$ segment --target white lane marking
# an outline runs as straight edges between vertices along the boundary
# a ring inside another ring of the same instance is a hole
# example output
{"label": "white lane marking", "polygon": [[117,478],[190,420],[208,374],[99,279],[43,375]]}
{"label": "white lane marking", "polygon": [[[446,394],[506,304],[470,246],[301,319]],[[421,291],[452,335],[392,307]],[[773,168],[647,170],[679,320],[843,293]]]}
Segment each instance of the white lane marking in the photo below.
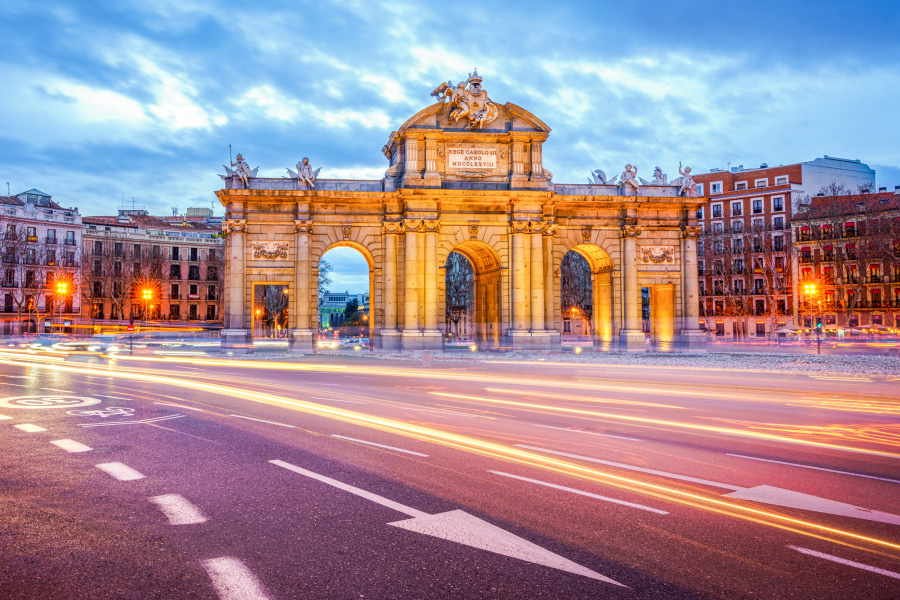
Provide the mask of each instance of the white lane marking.
{"label": "white lane marking", "polygon": [[317,397],[310,397],[310,399],[318,400],[333,401],[345,403],[366,404],[366,402],[352,401],[333,398]]}
{"label": "white lane marking", "polygon": [[60,440],[56,440],[49,442],[52,444],[71,453],[91,451],[93,449],[90,447],[70,439],[62,439]]}
{"label": "white lane marking", "polygon": [[123,481],[130,481],[145,478],[145,475],[130,467],[120,462],[113,462],[109,463],[102,463],[95,465],[96,467],[112,476],[118,480]]}
{"label": "white lane marking", "polygon": [[78,424],[82,427],[97,427],[112,426],[136,424],[146,424],[161,421],[185,417],[186,415],[174,414],[176,415],[171,415],[135,421],[123,421],[103,423],[94,423]]}
{"label": "white lane marking", "polygon": [[487,470],[491,473],[540,485],[600,500],[665,515],[669,512],[644,505],[621,500],[599,495],[576,489],[558,485],[542,481],[493,470]]}
{"label": "white lane marking", "polygon": [[166,494],[149,498],[150,501],[156,504],[168,519],[171,525],[185,525],[202,523],[208,521],[199,509],[179,494]]}
{"label": "white lane marking", "polygon": [[744,490],[745,488],[683,475],[674,474],[657,470],[640,467],[573,454],[522,444],[516,444],[517,447],[583,460],[620,468],[642,472],[705,485],[738,491]]}
{"label": "white lane marking", "polygon": [[292,425],[275,422],[249,417],[233,414],[228,415],[231,417],[244,419],[251,420],[263,423],[275,425],[284,427],[293,428],[297,428]]}
{"label": "white lane marking", "polygon": [[176,407],[189,410],[198,411],[202,411],[203,409],[198,408],[168,403],[162,402],[154,402],[155,404],[167,406]]}
{"label": "white lane marking", "polygon": [[6,382],[0,382],[0,384],[4,385],[20,387],[30,387],[28,386],[23,384],[19,384]]}
{"label": "white lane marking", "polygon": [[13,418],[8,416],[2,415],[0,415],[0,420],[8,420]]}
{"label": "white lane marking", "polygon": [[871,382],[872,380],[868,378],[860,377],[847,377],[827,376],[823,376],[809,375],[810,379],[811,378],[822,380],[850,381],[857,382]]}
{"label": "white lane marking", "polygon": [[624,436],[584,431],[558,427],[535,424],[532,424],[537,427],[552,429],[598,436],[614,438],[632,441],[644,442],[646,440]]}
{"label": "white lane marking", "polygon": [[111,399],[121,400],[125,400],[127,401],[132,399],[126,398],[124,398],[116,396],[112,396],[100,394],[95,394],[93,395]]}
{"label": "white lane marking", "polygon": [[8,375],[4,377],[15,379],[37,380],[38,378],[34,376],[14,376]]}
{"label": "white lane marking", "polygon": [[895,572],[883,569],[831,555],[815,551],[810,549],[788,545],[787,547],[801,553],[813,556],[841,564],[883,575],[897,579],[900,579],[900,573]]}
{"label": "white lane marking", "polygon": [[430,515],[379,496],[279,460],[270,460],[271,463],[346,491],[406,514],[414,518],[390,523],[389,525],[466,545],[505,556],[561,570],[624,587],[624,585],[480,519],[461,510],[456,510]]}
{"label": "white lane marking", "polygon": [[286,469],[322,482],[337,488],[351,493],[413,517],[423,517],[430,516],[426,513],[403,505],[388,499],[330,478],[279,460],[270,460],[269,462]]}
{"label": "white lane marking", "polygon": [[255,576],[240,560],[230,557],[222,557],[200,561],[202,565],[207,572],[218,595],[222,600],[271,600],[271,596],[267,592],[263,585]]}
{"label": "white lane marking", "polygon": [[372,442],[344,436],[335,434],[331,434],[332,437],[338,438],[363,444],[369,445],[391,450],[409,454],[424,457],[428,457],[429,455],[417,452],[407,450],[395,447]]}
{"label": "white lane marking", "polygon": [[56,392],[73,394],[75,393],[74,391],[57,389],[53,388],[39,388],[39,389],[47,391],[51,391]]}
{"label": "white lane marking", "polygon": [[[616,410],[638,412],[648,412],[648,410],[642,409],[638,409],[624,408],[616,406],[603,406],[602,408],[605,410]],[[565,406],[577,406],[583,408],[585,407],[585,403],[560,403],[560,405]]]}
{"label": "white lane marking", "polygon": [[725,495],[727,497],[822,513],[896,525],[900,525],[900,515],[869,509],[804,493],[788,490],[766,485],[761,485],[750,488],[743,489]]}
{"label": "white lane marking", "polygon": [[743,455],[727,453],[727,456],[737,457],[742,458],[759,461],[779,464],[834,473],[888,482],[900,484],[900,480],[881,477],[825,468],[782,461],[755,457]]}
{"label": "white lane marking", "polygon": [[46,429],[42,427],[32,424],[15,424],[14,427],[23,431],[28,432],[39,432],[46,431]]}

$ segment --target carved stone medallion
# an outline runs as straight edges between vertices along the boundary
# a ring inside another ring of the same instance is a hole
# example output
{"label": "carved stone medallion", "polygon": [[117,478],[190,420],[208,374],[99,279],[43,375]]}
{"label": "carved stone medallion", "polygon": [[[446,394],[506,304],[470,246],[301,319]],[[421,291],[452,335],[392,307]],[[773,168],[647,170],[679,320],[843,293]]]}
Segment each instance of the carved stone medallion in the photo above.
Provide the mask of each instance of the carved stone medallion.
{"label": "carved stone medallion", "polygon": [[271,260],[284,259],[288,258],[287,248],[288,250],[288,242],[270,241],[264,241],[260,242],[251,242],[251,247],[254,259],[267,259]]}
{"label": "carved stone medallion", "polygon": [[674,246],[640,246],[641,264],[674,264],[675,260],[675,250]]}

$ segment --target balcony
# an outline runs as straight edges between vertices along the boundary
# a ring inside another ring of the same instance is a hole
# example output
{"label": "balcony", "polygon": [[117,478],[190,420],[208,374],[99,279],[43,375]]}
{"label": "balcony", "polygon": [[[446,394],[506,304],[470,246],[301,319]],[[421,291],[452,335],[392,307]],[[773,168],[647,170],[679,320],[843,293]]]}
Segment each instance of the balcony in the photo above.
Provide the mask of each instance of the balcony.
{"label": "balcony", "polygon": [[76,244],[75,240],[71,239],[67,239],[64,241],[64,245],[69,246],[75,246]]}
{"label": "balcony", "polygon": [[56,238],[51,238],[47,237],[45,241],[45,244],[51,245],[55,245],[58,243],[57,242]]}

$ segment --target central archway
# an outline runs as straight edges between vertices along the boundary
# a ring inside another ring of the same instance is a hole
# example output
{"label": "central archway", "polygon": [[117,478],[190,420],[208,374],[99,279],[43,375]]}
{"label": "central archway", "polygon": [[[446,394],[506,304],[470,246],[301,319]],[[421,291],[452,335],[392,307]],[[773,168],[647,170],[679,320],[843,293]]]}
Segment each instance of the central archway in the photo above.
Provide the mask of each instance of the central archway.
{"label": "central archway", "polygon": [[501,332],[500,318],[501,314],[501,269],[500,258],[492,248],[483,242],[475,240],[468,240],[454,246],[442,268],[445,270],[443,312],[445,322],[449,320],[451,313],[461,308],[449,306],[461,296],[465,298],[467,294],[461,294],[459,289],[451,290],[451,283],[447,279],[453,275],[448,271],[448,265],[452,267],[454,254],[463,257],[470,265],[474,276],[465,285],[471,287],[471,309],[472,317],[468,333],[472,342],[480,348],[499,345]]}

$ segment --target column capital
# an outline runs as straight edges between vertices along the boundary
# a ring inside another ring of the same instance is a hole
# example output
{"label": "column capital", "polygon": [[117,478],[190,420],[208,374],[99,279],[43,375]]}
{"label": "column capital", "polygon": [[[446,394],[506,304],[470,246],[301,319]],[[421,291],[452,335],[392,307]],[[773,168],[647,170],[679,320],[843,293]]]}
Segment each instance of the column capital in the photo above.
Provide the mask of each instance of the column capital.
{"label": "column capital", "polygon": [[294,232],[299,234],[300,233],[312,233],[312,228],[313,224],[311,220],[294,220]]}
{"label": "column capital", "polygon": [[558,226],[552,219],[548,219],[543,222],[541,230],[542,234],[546,236],[553,236],[557,233]]}
{"label": "column capital", "polygon": [[702,233],[702,227],[698,225],[691,225],[682,227],[683,237],[688,238],[693,238],[695,239],[701,237]]}
{"label": "column capital", "polygon": [[542,232],[546,224],[540,221],[533,221],[530,220],[526,221],[509,221],[509,234],[522,233],[527,234],[540,233]]}
{"label": "column capital", "polygon": [[247,222],[246,219],[229,219],[222,222],[223,231],[226,235],[232,233],[238,232],[243,233],[246,231]]}
{"label": "column capital", "polygon": [[633,238],[638,236],[642,233],[642,228],[637,225],[623,225],[622,228],[622,233],[623,237],[629,238]]}
{"label": "column capital", "polygon": [[403,221],[383,221],[383,234],[398,234],[403,233],[404,229],[404,225]]}
{"label": "column capital", "polygon": [[431,219],[405,219],[403,223],[404,229],[407,232],[430,233],[435,233],[439,232],[440,226],[440,219],[436,218]]}

